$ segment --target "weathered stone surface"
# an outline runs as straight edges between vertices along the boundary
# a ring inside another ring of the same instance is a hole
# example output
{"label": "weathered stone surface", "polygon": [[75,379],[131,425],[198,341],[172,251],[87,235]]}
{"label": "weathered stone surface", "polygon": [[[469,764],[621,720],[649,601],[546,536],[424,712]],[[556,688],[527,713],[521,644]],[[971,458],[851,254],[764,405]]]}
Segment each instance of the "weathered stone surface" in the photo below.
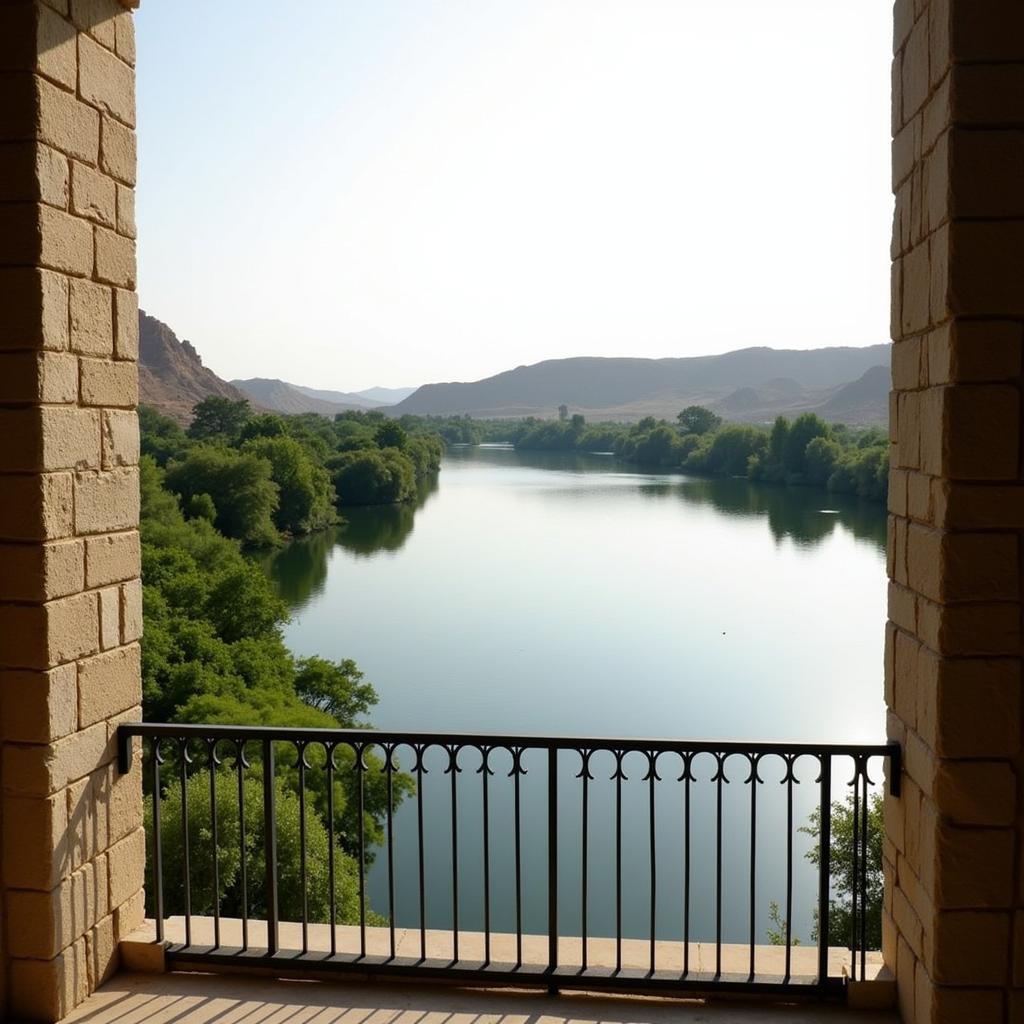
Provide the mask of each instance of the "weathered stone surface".
{"label": "weathered stone surface", "polygon": [[0,578],[0,600],[27,602],[41,602],[77,593],[83,589],[84,579],[85,546],[82,540],[73,539],[40,544],[0,544],[0,562],[6,571]]}
{"label": "weathered stone surface", "polygon": [[0,321],[0,349],[14,349],[37,348],[58,351],[67,349],[69,336],[68,319],[69,289],[68,279],[62,275],[39,268],[18,267],[0,268],[0,307],[5,311]]}
{"label": "weathered stone surface", "polygon": [[[141,694],[141,673],[140,650],[138,644],[131,644],[80,662],[79,667],[79,721],[81,729],[134,707],[139,703]],[[113,613],[119,629],[120,612],[119,607],[119,593],[116,587],[113,591]]]}
{"label": "weathered stone surface", "polygon": [[90,406],[111,407],[119,407],[123,409],[134,409],[138,403],[138,371],[135,363],[126,361],[113,361],[83,358],[80,363],[80,383],[82,404]]}
{"label": "weathered stone surface", "polygon": [[107,533],[135,528],[139,519],[139,494],[138,471],[132,468],[121,468],[107,472],[76,474],[74,482],[75,508],[75,529],[78,534]]}
{"label": "weathered stone surface", "polygon": [[40,141],[69,156],[93,165],[98,162],[100,153],[100,117],[97,111],[60,88],[40,79],[38,83],[38,128]]}
{"label": "weathered stone surface", "polygon": [[140,544],[138,531],[133,529],[126,532],[86,538],[86,587],[93,588],[137,578],[140,571]]}
{"label": "weathered stone surface", "polygon": [[34,672],[12,671],[0,672],[0,736],[3,740],[24,743],[47,743],[68,735],[77,729],[78,715],[77,665],[68,664],[49,671]]}
{"label": "weathered stone surface", "polygon": [[136,270],[136,254],[134,241],[105,228],[97,228],[95,242],[95,272],[99,280],[121,288],[131,289],[135,288]]}
{"label": "weathered stone surface", "polygon": [[92,220],[102,225],[113,228],[117,226],[117,186],[114,180],[102,173],[78,161],[71,161],[71,212],[78,216]]}
{"label": "weathered stone surface", "polygon": [[99,162],[102,170],[125,185],[134,185],[136,178],[136,139],[134,131],[108,116],[102,119]]}
{"label": "weathered stone surface", "polygon": [[[88,35],[80,35],[78,44],[79,50],[79,90],[82,98],[105,113],[110,114],[128,126],[135,126],[135,87],[132,69],[109,50],[93,41]],[[112,32],[114,23],[110,22]]]}

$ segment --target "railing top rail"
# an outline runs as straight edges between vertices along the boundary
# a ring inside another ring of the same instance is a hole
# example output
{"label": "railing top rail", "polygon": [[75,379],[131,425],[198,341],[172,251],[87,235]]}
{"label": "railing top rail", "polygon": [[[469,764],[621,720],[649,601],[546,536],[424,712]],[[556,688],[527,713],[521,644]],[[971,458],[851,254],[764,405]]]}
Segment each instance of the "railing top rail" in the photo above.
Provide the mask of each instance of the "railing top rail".
{"label": "railing top rail", "polygon": [[140,722],[119,725],[119,735],[126,738],[131,736],[245,740],[268,740],[286,742],[389,744],[428,746],[458,745],[539,749],[656,751],[697,753],[862,756],[896,756],[899,744],[784,742],[747,740],[681,739],[634,737],[557,736],[475,733],[354,729],[286,728],[282,727]]}

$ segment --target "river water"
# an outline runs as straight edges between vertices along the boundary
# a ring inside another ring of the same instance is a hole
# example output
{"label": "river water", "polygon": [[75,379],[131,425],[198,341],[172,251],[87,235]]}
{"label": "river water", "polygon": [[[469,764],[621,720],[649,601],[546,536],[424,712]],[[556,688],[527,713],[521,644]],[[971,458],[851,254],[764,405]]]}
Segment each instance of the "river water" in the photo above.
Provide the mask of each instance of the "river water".
{"label": "river water", "polygon": [[[417,507],[349,510],[345,527],[292,544],[266,562],[269,573],[293,610],[286,641],[298,653],[355,659],[380,696],[371,720],[382,729],[488,733],[821,742],[884,741],[882,666],[885,611],[885,516],[882,507],[815,491],[633,471],[608,457],[521,453],[500,446],[449,451],[438,479],[424,488]],[[427,924],[451,927],[451,800],[443,750],[434,749],[425,781]],[[627,761],[623,816],[626,901],[622,930],[642,938],[649,927],[648,806],[643,764]],[[459,926],[474,930],[484,923],[479,755],[465,754],[458,780]],[[593,935],[614,934],[611,765],[596,759],[590,810],[588,928]],[[744,942],[750,929],[746,895],[750,841],[743,773],[736,771],[725,796],[724,939]],[[523,777],[523,925],[528,932],[546,928],[546,820],[543,766]],[[514,930],[512,805],[506,763],[496,757],[490,804],[491,924],[497,930]],[[782,899],[785,849],[781,775],[768,768],[758,816],[757,939],[763,942],[768,903]],[[682,884],[678,792],[658,786],[658,937],[679,937]],[[580,849],[578,762],[560,766],[561,931],[572,935],[583,905],[574,862]],[[415,928],[419,921],[415,800],[406,800],[395,817],[395,922]],[[712,786],[695,798],[693,936],[713,939],[710,863],[714,859]],[[803,857],[812,840],[801,832],[795,838],[794,932],[808,940],[813,912],[814,873]],[[370,870],[370,903],[385,914],[390,907],[383,850]],[[818,793],[807,770],[796,794],[796,823],[804,823]]]}

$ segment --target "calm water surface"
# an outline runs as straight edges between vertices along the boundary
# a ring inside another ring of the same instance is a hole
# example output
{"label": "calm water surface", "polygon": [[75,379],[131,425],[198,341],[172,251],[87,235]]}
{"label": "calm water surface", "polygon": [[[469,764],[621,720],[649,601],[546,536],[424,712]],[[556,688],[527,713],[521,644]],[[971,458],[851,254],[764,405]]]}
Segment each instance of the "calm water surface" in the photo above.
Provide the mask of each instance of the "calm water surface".
{"label": "calm water surface", "polygon": [[[878,742],[883,740],[882,653],[885,612],[885,518],[883,508],[814,491],[630,471],[606,457],[547,456],[490,448],[451,451],[418,508],[351,510],[344,528],[293,544],[268,561],[268,570],[294,611],[286,640],[297,653],[355,659],[381,696],[372,721],[385,729],[724,739]],[[451,805],[439,750],[424,795],[434,809],[427,826],[428,924],[450,927]],[[482,924],[479,756],[459,777],[460,927],[477,929]],[[739,776],[728,790],[724,815],[732,831],[725,851],[725,881],[735,874],[736,894],[725,901],[725,938],[742,941],[750,928],[743,897],[750,833],[743,831],[749,790]],[[499,769],[491,792],[492,924],[497,929],[514,929],[508,787]],[[667,792],[658,810],[659,878],[659,936],[679,935],[679,808]],[[539,771],[524,789],[525,819],[536,839],[523,850],[526,930],[545,929],[543,788]],[[606,894],[614,869],[606,837],[612,814],[609,792],[592,793],[590,932],[610,935],[615,928]],[[781,898],[780,787],[765,786],[758,821],[758,903]],[[395,818],[396,922],[418,924],[414,799]],[[647,834],[647,806],[640,765],[633,765],[626,795],[625,827],[634,840]],[[810,840],[799,836],[795,853],[801,892],[794,908],[794,928],[806,936],[810,929],[814,876],[801,858]],[[568,865],[580,844],[575,770],[567,765],[562,792],[567,817],[560,843]],[[385,858],[378,857],[369,879],[373,906],[387,913]],[[712,913],[707,885],[694,896],[694,933],[708,935]],[[629,857],[628,884],[643,893],[649,877],[642,845]],[[639,898],[626,910],[626,933],[646,936],[648,909]],[[582,898],[569,877],[559,903],[567,921],[579,918]],[[812,771],[797,792],[797,822],[804,821],[816,795]],[[693,864],[706,867],[713,854],[706,828],[698,833]]]}

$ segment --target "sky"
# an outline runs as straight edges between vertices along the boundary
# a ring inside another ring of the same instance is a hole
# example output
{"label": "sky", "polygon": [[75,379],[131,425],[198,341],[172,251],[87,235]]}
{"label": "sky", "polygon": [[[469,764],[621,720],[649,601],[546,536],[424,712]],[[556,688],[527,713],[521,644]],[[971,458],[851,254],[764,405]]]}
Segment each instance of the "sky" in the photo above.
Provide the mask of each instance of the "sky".
{"label": "sky", "polygon": [[721,352],[753,345],[795,348],[874,344],[889,340],[889,107],[891,11],[890,0],[302,0],[154,0],[138,11],[140,299],[143,307],[196,345],[206,364],[223,377],[278,377],[303,385],[340,390],[478,379],[518,365],[575,355],[667,357]]}

